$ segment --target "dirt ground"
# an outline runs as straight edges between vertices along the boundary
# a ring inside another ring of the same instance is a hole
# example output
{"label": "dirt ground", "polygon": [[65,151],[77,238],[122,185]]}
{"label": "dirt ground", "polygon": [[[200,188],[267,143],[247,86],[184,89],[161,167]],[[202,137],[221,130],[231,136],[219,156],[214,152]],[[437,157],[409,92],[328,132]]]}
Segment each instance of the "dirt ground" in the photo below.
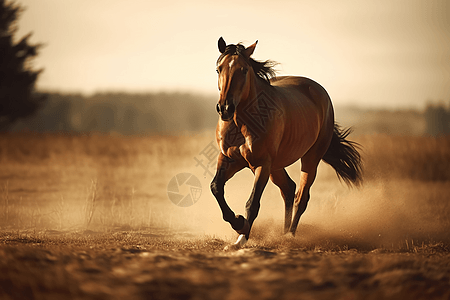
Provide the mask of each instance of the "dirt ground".
{"label": "dirt ground", "polygon": [[[331,168],[322,164],[311,192],[311,200],[302,218],[295,238],[282,237],[283,203],[278,189],[269,182],[261,202],[261,210],[245,248],[234,252],[225,252],[223,248],[236,240],[236,233],[223,220],[217,204],[208,187],[215,164],[202,156],[213,140],[210,134],[195,137],[181,136],[130,137],[93,135],[65,135],[1,134],[0,139],[0,299],[380,299],[450,299],[450,201],[450,139],[368,136],[358,138],[364,148],[365,182],[362,188],[350,189],[340,183]],[[195,175],[203,187],[197,203],[189,207],[179,207],[169,200],[170,181],[183,171]],[[242,171],[227,183],[225,195],[230,206],[242,215],[245,201],[250,193],[253,179],[251,172]],[[300,168],[297,163],[287,170],[294,180],[298,180]]]}
{"label": "dirt ground", "polygon": [[37,233],[12,233],[2,232],[0,250],[0,299],[7,299],[448,299],[450,295],[450,254],[444,244],[429,245],[402,251],[342,249],[329,245],[304,247],[301,239],[277,238],[265,243],[251,241],[247,248],[234,252],[224,252],[223,248],[228,241],[209,237],[166,236],[142,232],[120,232],[105,234],[90,232],[65,234],[57,232]]}

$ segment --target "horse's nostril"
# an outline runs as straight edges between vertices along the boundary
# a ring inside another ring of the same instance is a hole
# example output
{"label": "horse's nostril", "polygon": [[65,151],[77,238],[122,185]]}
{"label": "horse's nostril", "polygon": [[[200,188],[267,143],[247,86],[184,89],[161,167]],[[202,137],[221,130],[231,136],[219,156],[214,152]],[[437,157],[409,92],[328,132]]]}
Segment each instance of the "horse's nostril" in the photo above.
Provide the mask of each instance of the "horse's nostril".
{"label": "horse's nostril", "polygon": [[235,109],[235,105],[233,104],[231,104],[227,106],[227,112],[230,114],[234,114]]}
{"label": "horse's nostril", "polygon": [[217,104],[216,107],[217,112],[220,114],[221,113],[221,109],[220,104]]}

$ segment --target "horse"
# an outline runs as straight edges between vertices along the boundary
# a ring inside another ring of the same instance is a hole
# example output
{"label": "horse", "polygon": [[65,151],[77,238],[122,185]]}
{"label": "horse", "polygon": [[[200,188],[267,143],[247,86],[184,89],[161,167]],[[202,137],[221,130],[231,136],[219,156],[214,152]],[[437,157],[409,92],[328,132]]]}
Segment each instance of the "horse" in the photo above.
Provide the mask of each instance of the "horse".
{"label": "horse", "polygon": [[[330,97],[324,88],[312,79],[296,76],[276,76],[275,64],[272,60],[258,61],[252,58],[257,42],[245,48],[241,43],[227,45],[222,36],[218,41],[219,57],[216,63],[218,78],[219,99],[216,107],[219,117],[216,129],[216,141],[220,150],[216,172],[210,186],[212,193],[216,199],[221,210],[223,218],[239,235],[237,241],[226,249],[241,249],[249,239],[251,229],[260,209],[260,200],[269,178],[280,189],[285,206],[284,234],[294,237],[300,218],[305,211],[310,198],[310,189],[316,177],[318,164],[322,160],[334,169],[339,179],[351,186],[359,186],[362,182],[362,165],[360,153],[360,145],[347,139],[351,130],[342,128],[334,121],[334,111]],[[249,168],[255,174],[253,188],[245,207],[246,216],[236,215],[228,205],[224,196],[225,183],[235,174],[245,168]],[[301,171],[298,191],[296,193],[296,184],[289,176],[285,168],[299,160],[301,161]]]}

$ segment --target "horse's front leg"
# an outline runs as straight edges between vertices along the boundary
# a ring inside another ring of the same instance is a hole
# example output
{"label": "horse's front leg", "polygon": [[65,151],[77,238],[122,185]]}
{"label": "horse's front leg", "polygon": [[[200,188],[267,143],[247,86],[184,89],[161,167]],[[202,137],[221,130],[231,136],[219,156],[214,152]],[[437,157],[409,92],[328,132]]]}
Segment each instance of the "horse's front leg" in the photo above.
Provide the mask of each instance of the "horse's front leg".
{"label": "horse's front leg", "polygon": [[236,242],[231,246],[226,249],[231,250],[236,250],[243,247],[245,245],[249,238],[251,228],[258,214],[260,207],[260,202],[262,194],[267,183],[270,175],[270,164],[268,160],[264,165],[259,166],[253,169],[254,170],[255,178],[254,184],[251,195],[246,203],[246,216],[244,226],[241,230],[236,230],[240,234]]}
{"label": "horse's front leg", "polygon": [[233,229],[237,231],[241,230],[246,226],[246,220],[241,216],[236,216],[235,214],[228,205],[224,197],[224,188],[225,184],[234,174],[242,169],[247,166],[246,162],[242,159],[231,159],[221,153],[219,155],[217,169],[216,174],[210,185],[211,190],[217,201],[221,210],[223,218],[225,221],[229,222]]}
{"label": "horse's front leg", "polygon": [[249,236],[250,230],[259,212],[261,196],[268,181],[270,173],[270,164],[266,164],[255,169],[255,179],[254,184],[251,195],[250,195],[249,199],[246,204],[246,218],[249,223],[249,231],[244,235],[248,240]]}

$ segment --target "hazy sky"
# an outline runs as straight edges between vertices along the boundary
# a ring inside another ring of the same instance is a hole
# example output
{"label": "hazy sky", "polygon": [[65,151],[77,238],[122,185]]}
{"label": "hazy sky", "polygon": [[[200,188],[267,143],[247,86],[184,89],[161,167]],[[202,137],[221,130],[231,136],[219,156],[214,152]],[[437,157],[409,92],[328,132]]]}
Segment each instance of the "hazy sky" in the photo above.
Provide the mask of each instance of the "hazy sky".
{"label": "hazy sky", "polygon": [[426,100],[450,100],[450,0],[360,1],[341,0],[337,1],[316,0],[312,1],[238,1],[230,0],[217,2],[210,0],[173,1],[169,0],[18,0],[26,9],[19,22],[19,36],[34,32],[31,41],[45,44],[35,62],[36,67],[46,69],[37,82],[40,89],[89,93],[108,90],[136,92],[170,90],[203,92],[209,94],[217,94],[215,63],[218,56],[217,41],[221,35],[229,43],[244,42],[245,46],[259,40],[254,59],[271,59],[279,62],[279,74],[301,75],[314,79],[323,85],[337,104],[352,103],[360,105],[398,107],[423,107]]}

